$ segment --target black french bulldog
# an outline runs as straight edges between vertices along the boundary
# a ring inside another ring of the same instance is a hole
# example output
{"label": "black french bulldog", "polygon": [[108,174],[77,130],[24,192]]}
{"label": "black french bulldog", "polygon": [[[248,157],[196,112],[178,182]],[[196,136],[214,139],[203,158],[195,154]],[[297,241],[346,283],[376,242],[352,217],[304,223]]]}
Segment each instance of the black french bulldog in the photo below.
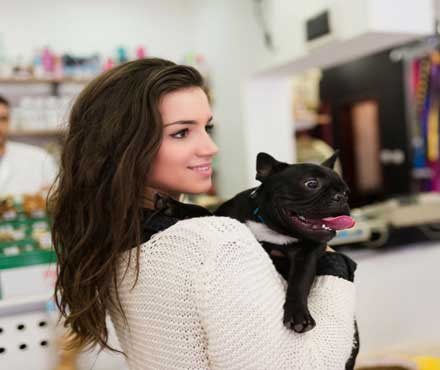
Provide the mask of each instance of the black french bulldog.
{"label": "black french bulldog", "polygon": [[[257,180],[262,181],[259,187],[245,190],[221,205],[214,213],[215,215],[232,217],[247,225],[273,259],[273,253],[282,253],[289,261],[288,285],[284,309],[284,323],[288,328],[300,333],[313,329],[316,324],[307,307],[308,294],[316,274],[316,265],[319,258],[325,251],[327,242],[335,236],[337,230],[349,228],[354,225],[347,202],[348,186],[333,169],[338,154],[336,153],[321,164],[289,164],[278,161],[268,154],[260,152],[257,157]],[[165,209],[164,214],[173,215],[180,219],[192,217],[206,216],[212,214],[202,207],[180,203],[169,198],[158,197],[156,201],[156,209]]]}
{"label": "black french bulldog", "polygon": [[257,188],[245,190],[223,204],[215,211],[215,215],[228,216],[247,224],[257,238],[269,253],[277,250],[288,258],[290,266],[284,313],[284,323],[288,328],[300,333],[310,330],[315,326],[315,322],[308,309],[307,304],[308,295],[316,273],[317,260],[325,251],[327,242],[335,236],[337,230],[349,228],[354,225],[353,219],[349,217],[350,211],[348,204],[348,186],[333,169],[338,153],[336,153],[320,165],[312,164],[290,164],[279,162],[267,153],[259,153],[257,157],[257,178],[262,184]]}

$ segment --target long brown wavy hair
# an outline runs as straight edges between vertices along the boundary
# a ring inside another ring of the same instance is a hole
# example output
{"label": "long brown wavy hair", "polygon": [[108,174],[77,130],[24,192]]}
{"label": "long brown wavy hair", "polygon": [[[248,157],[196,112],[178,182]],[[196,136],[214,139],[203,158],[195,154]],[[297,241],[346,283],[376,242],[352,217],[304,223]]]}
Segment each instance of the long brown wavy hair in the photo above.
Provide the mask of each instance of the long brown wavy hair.
{"label": "long brown wavy hair", "polygon": [[115,351],[108,343],[108,331],[106,325],[106,314],[110,307],[115,307],[125,316],[118,296],[111,293],[116,286],[116,272],[120,253],[136,246],[136,273],[139,274],[139,249],[141,241],[141,224],[142,201],[149,171],[161,144],[163,124],[159,110],[160,99],[167,93],[190,87],[204,87],[201,75],[192,67],[179,65],[162,59],[150,58],[126,63],[98,76],[85,87],[74,104],[69,117],[68,130],[61,158],[60,174],[49,195],[49,202],[53,219],[52,236],[58,263],[58,276],[55,289],[56,303],[72,335],[68,347],[92,348],[96,345]]}

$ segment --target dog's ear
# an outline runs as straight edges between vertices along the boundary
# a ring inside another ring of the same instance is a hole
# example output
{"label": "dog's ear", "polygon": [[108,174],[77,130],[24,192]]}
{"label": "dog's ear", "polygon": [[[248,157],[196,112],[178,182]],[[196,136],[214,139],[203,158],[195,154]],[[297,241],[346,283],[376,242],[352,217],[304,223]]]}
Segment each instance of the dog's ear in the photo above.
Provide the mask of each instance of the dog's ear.
{"label": "dog's ear", "polygon": [[289,164],[278,161],[270,155],[261,151],[257,156],[256,168],[257,172],[256,179],[262,182],[270,175],[274,173],[278,172],[286,168]]}
{"label": "dog's ear", "polygon": [[334,166],[337,159],[339,155],[339,150],[336,150],[331,157],[330,157],[324,161],[321,165],[329,168],[334,169]]}

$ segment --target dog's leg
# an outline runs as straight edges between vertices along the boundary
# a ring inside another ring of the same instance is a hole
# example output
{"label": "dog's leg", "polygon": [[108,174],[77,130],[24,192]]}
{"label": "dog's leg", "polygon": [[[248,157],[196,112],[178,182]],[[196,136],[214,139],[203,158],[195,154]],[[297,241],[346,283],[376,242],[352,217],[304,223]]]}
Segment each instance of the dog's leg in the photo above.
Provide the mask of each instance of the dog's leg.
{"label": "dog's leg", "polygon": [[299,333],[303,333],[314,328],[316,324],[308,309],[307,302],[311,286],[316,275],[316,269],[317,261],[325,249],[325,245],[313,245],[308,244],[298,247],[288,249],[287,253],[290,263],[290,267],[286,297],[284,308],[284,319],[283,321],[287,328],[292,329]]}

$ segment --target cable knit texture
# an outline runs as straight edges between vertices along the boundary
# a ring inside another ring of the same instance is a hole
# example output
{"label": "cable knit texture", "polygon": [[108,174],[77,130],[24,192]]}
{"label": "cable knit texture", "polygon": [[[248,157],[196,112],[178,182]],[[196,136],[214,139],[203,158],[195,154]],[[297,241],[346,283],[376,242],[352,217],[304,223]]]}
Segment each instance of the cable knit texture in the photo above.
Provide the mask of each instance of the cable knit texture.
{"label": "cable knit texture", "polygon": [[304,334],[298,334],[285,328],[282,322],[286,287],[286,282],[276,271],[269,257],[246,226],[233,219],[222,217],[205,217],[181,221],[154,236],[141,246],[139,279],[134,287],[135,271],[135,255],[134,250],[127,270],[128,252],[123,255],[120,266],[118,291],[128,324],[115,309],[110,312],[121,347],[128,356],[130,370],[247,370],[343,370],[350,355],[353,343],[355,290],[352,282],[333,276],[321,276],[316,278],[309,296],[309,308],[317,324],[313,330]]}

